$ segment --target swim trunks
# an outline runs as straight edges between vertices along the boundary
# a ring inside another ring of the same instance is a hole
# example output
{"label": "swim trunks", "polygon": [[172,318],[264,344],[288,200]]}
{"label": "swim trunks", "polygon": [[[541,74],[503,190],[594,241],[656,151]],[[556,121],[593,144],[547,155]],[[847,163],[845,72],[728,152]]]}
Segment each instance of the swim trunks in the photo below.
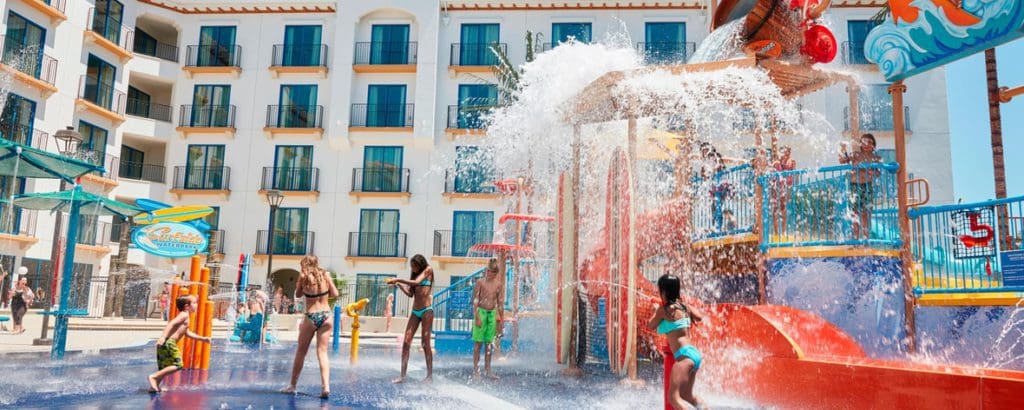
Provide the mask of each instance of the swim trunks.
{"label": "swim trunks", "polygon": [[157,351],[158,371],[171,366],[183,367],[182,354],[175,340],[167,339],[163,345],[157,345]]}
{"label": "swim trunks", "polygon": [[492,343],[496,337],[497,329],[496,315],[495,310],[487,310],[477,307],[477,315],[480,320],[480,326],[476,326],[475,320],[472,332],[472,338],[474,342],[481,343]]}

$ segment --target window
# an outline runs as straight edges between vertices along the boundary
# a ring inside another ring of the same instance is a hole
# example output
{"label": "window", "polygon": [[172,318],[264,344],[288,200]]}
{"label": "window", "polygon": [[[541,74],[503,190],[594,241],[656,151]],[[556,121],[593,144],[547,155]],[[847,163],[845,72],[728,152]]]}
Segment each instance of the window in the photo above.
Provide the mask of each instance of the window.
{"label": "window", "polygon": [[35,116],[36,103],[13,93],[9,93],[7,97],[7,101],[0,116],[0,135],[5,139],[25,145],[31,145],[33,134],[33,120]]}
{"label": "window", "polygon": [[141,29],[137,27],[135,28],[133,50],[134,52],[150,56],[155,56],[158,41],[153,37]]}
{"label": "window", "polygon": [[391,313],[395,314],[396,287],[390,286],[386,284],[386,280],[397,277],[392,274],[373,274],[361,273],[356,275],[356,281],[355,300],[360,300],[366,298],[370,300],[363,312],[364,316],[384,316],[386,306],[387,296],[392,295]]}
{"label": "window", "polygon": [[409,25],[373,25],[371,35],[370,64],[409,64]]}
{"label": "window", "polygon": [[890,131],[894,129],[892,110],[892,100],[888,93],[887,85],[870,85],[862,87],[859,100],[860,120],[859,128],[863,131]]}
{"label": "window", "polygon": [[184,189],[204,189],[215,190],[226,189],[224,182],[226,170],[224,164],[225,145],[189,145],[188,149],[184,180]]}
{"label": "window", "polygon": [[870,20],[851,20],[847,22],[848,28],[848,41],[846,59],[845,63],[850,64],[870,64],[864,54],[864,49],[868,33],[877,25]]}
{"label": "window", "polygon": [[313,146],[290,146],[277,146],[275,152],[275,159],[273,173],[273,188],[279,190],[312,191],[312,176]]}
{"label": "window", "polygon": [[217,206],[212,206],[213,212],[202,218],[206,223],[210,225],[210,231],[219,230],[219,218],[220,208]]}
{"label": "window", "polygon": [[222,67],[237,66],[235,41],[236,35],[236,26],[203,26],[200,30],[200,38],[196,58],[196,66]]}
{"label": "window", "polygon": [[361,211],[358,250],[358,256],[383,257],[395,257],[405,250],[400,247],[399,232],[399,224],[400,218],[398,210],[365,209]]}
{"label": "window", "polygon": [[644,53],[646,61],[650,63],[684,63],[687,57],[686,40],[686,27],[685,23],[679,22],[657,22],[655,23],[646,23],[645,28],[645,36]]}
{"label": "window", "polygon": [[[21,207],[0,206],[0,232],[15,234],[19,233],[20,223]],[[0,176],[0,195],[5,201],[10,199],[12,195],[25,193],[25,178],[18,178],[16,179],[12,176]]]}
{"label": "window", "polygon": [[577,42],[588,43],[591,41],[591,23],[552,23],[552,40],[555,45],[559,43],[567,42],[570,38],[574,38]]}
{"label": "window", "polygon": [[83,98],[100,106],[106,109],[111,110],[114,90],[114,84],[116,76],[116,68],[112,65],[90,53],[87,60],[87,68],[85,82],[83,90]]}
{"label": "window", "polygon": [[369,85],[366,123],[368,127],[403,127],[411,125],[406,123],[406,85]]}
{"label": "window", "polygon": [[278,114],[277,123],[279,127],[288,128],[315,128],[317,125],[317,85],[282,85],[280,91],[279,107]]}
{"label": "window", "polygon": [[284,66],[317,66],[322,64],[322,55],[321,38],[322,26],[315,26],[304,25],[302,26],[285,26],[285,34],[284,45],[281,64]]}
{"label": "window", "polygon": [[492,242],[493,238],[493,212],[489,211],[455,211],[453,215],[452,256],[466,256],[471,246],[473,245]]}
{"label": "window", "polygon": [[403,147],[383,146],[369,146],[364,148],[364,159],[363,163],[362,192],[404,192],[407,188],[404,183],[404,178],[402,169],[404,151]]}
{"label": "window", "polygon": [[273,225],[275,230],[274,234],[273,247],[274,254],[282,255],[304,255],[307,253],[308,221],[308,208],[279,208],[275,213],[274,221]]}
{"label": "window", "polygon": [[3,48],[2,63],[39,79],[41,73],[43,52],[46,32],[41,26],[37,25],[14,12],[9,12],[7,23],[7,28]]}
{"label": "window", "polygon": [[498,90],[496,85],[478,84],[474,84],[466,85],[459,85],[458,105],[459,109],[458,128],[465,129],[480,129],[484,128],[484,122],[481,117],[485,110],[480,108],[497,105],[498,99]]}
{"label": "window", "polygon": [[119,176],[123,178],[139,180],[142,179],[144,159],[144,153],[140,150],[122,144],[121,151],[119,171]]}
{"label": "window", "polygon": [[127,114],[141,117],[148,118],[150,113],[150,107],[151,99],[150,95],[134,87],[129,86],[127,95],[128,97],[126,109]]}
{"label": "window", "polygon": [[230,94],[231,88],[227,85],[196,85],[194,88],[193,103],[190,111],[191,116],[189,125],[193,127],[230,127],[234,126],[233,116],[230,107]]}
{"label": "window", "polygon": [[497,58],[490,49],[491,44],[499,42],[499,32],[500,28],[499,24],[462,24],[461,29],[461,35],[459,47],[459,64],[463,66],[488,66],[497,64]]}
{"label": "window", "polygon": [[121,23],[122,25],[124,7],[121,3],[115,0],[96,0],[95,3],[92,26],[92,31],[97,33],[113,43],[120,45]]}
{"label": "window", "polygon": [[456,149],[456,157],[454,181],[454,192],[463,193],[475,193],[494,192],[493,187],[489,183],[494,179],[493,170],[493,158],[489,151],[482,150],[474,146],[458,146]]}
{"label": "window", "polygon": [[84,121],[80,121],[78,130],[84,140],[78,146],[80,159],[81,159],[97,165],[103,165],[108,135],[107,130],[103,129]]}

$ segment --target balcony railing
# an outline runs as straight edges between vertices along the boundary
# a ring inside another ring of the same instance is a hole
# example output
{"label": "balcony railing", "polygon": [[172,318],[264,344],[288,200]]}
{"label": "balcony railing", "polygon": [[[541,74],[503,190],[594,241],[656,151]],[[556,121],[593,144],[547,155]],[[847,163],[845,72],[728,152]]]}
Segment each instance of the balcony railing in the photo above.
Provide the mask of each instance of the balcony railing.
{"label": "balcony railing", "polygon": [[113,222],[111,223],[109,233],[109,243],[116,244],[120,242],[121,235],[124,229],[129,229],[130,225],[127,223],[122,221],[115,217]]}
{"label": "balcony railing", "polygon": [[409,193],[410,170],[403,168],[354,168],[352,175],[352,192],[376,192]]}
{"label": "balcony railing", "polygon": [[447,128],[452,129],[485,129],[487,124],[483,117],[489,112],[490,106],[483,105],[479,106],[465,106],[449,105],[448,109]]}
{"label": "balcony railing", "polygon": [[80,149],[71,156],[79,160],[103,167],[103,172],[94,172],[91,174],[112,180],[116,180],[119,173],[120,160],[117,156],[97,151],[86,149]]}
{"label": "balcony railing", "polygon": [[189,45],[186,49],[186,60],[185,65],[191,67],[240,67],[241,46],[235,45],[210,44],[208,45]]}
{"label": "balcony railing", "polygon": [[[860,118],[859,127],[860,131],[893,131],[895,128],[892,110],[890,106],[883,105],[878,108],[860,112]],[[904,129],[910,131],[911,127],[909,107],[904,106]],[[844,114],[845,130],[850,132],[850,112],[849,107],[844,107]]]}
{"label": "balcony railing", "polygon": [[[112,243],[111,238],[111,231],[112,227],[110,222],[96,221],[94,217],[87,219],[81,219],[78,230],[76,243],[82,245],[97,246],[108,245]],[[67,221],[66,218],[63,223],[66,228]],[[61,231],[66,232],[66,230]]]}
{"label": "balcony railing", "polygon": [[163,43],[158,41],[154,43],[144,43],[137,38],[133,46],[133,50],[135,53],[149,56],[177,63],[179,60],[179,51],[178,47],[172,44]]}
{"label": "balcony railing", "polygon": [[[274,255],[308,255],[313,254],[315,242],[315,233],[311,231],[289,231],[275,230],[273,233],[272,250]],[[259,230],[257,240],[257,254],[269,254],[271,244],[269,231],[265,230]]]}
{"label": "balcony railing", "polygon": [[451,48],[450,66],[493,66],[498,64],[498,58],[491,46],[497,47],[503,55],[507,55],[507,43],[452,43]]}
{"label": "balcony railing", "polygon": [[272,50],[272,66],[299,67],[327,67],[328,47],[326,44],[275,44]]}
{"label": "balcony railing", "polygon": [[435,230],[433,242],[433,256],[440,256],[464,257],[469,254],[469,249],[474,245],[494,242],[494,230]]}
{"label": "balcony railing", "polygon": [[43,45],[27,47],[19,42],[13,41],[8,41],[5,36],[0,35],[0,43],[3,43],[2,62],[5,65],[46,83],[51,85],[55,84],[57,69],[57,60],[43,52]]}
{"label": "balcony railing", "polygon": [[179,127],[206,128],[234,128],[236,108],[234,105],[182,105],[179,112]]}
{"label": "balcony railing", "polygon": [[417,42],[357,42],[355,49],[354,64],[359,65],[401,65],[416,64],[417,60]]}
{"label": "balcony railing", "polygon": [[102,82],[96,78],[86,75],[80,76],[80,83],[78,97],[90,102],[106,110],[114,112],[119,115],[124,115],[126,107],[127,97],[125,93],[115,89],[113,85]]}
{"label": "balcony railing", "polygon": [[223,230],[210,230],[209,233],[209,240],[211,244],[211,250],[213,253],[224,254],[225,252],[225,240],[226,232]]}
{"label": "balcony railing", "polygon": [[406,257],[406,233],[358,232],[350,232],[349,239],[349,243],[348,256],[357,257]]}
{"label": "balcony railing", "polygon": [[313,106],[301,105],[268,105],[266,116],[266,127],[273,128],[323,128],[323,105],[317,105]]}
{"label": "balcony railing", "polygon": [[857,42],[845,41],[842,46],[843,63],[849,65],[867,65],[872,64],[865,56],[864,52],[865,42]]}
{"label": "balcony railing", "polygon": [[317,192],[319,191],[319,169],[311,167],[264,167],[262,176],[261,189],[266,190]]}
{"label": "balcony railing", "polygon": [[357,127],[412,127],[414,122],[414,104],[352,104],[351,111],[350,126]]}
{"label": "balcony railing", "polygon": [[102,37],[121,48],[125,50],[129,50],[133,48],[134,40],[134,30],[124,26],[122,22],[106,14],[101,14],[93,7],[89,9],[88,16],[87,29],[98,34]]}
{"label": "balcony railing", "polygon": [[696,46],[694,42],[638,42],[636,47],[638,53],[644,56],[644,61],[648,64],[683,64],[695,51]]}
{"label": "balcony railing", "polygon": [[34,127],[30,127],[26,125],[18,124],[14,124],[0,123],[0,137],[24,145],[46,150],[49,141],[49,134]]}
{"label": "balcony railing", "polygon": [[174,173],[173,189],[184,190],[230,190],[230,168],[223,166],[175,166]]}
{"label": "balcony railing", "polygon": [[[36,227],[38,216],[38,211],[18,208],[11,209],[8,203],[0,207],[0,232],[15,235],[36,237]],[[9,217],[13,214],[14,218]]]}
{"label": "balcony railing", "polygon": [[708,200],[696,201],[693,207],[693,239],[703,239],[751,232],[756,220],[755,195],[755,181],[753,168],[748,164],[739,166],[721,171],[706,179],[696,177],[693,181],[693,190],[699,198],[708,198]]}
{"label": "balcony railing", "polygon": [[123,179],[142,180],[152,182],[161,183],[165,183],[165,168],[160,165],[142,163],[126,161],[123,160],[120,162],[118,176]]}
{"label": "balcony railing", "polygon": [[497,192],[492,182],[496,179],[491,173],[487,172],[487,168],[488,164],[479,164],[479,169],[457,170],[459,169],[446,169],[445,174],[445,179],[444,192],[449,193],[493,193]]}
{"label": "balcony railing", "polygon": [[37,0],[46,4],[50,7],[55,9],[63,14],[66,9],[66,0]]}
{"label": "balcony railing", "polygon": [[157,120],[167,122],[171,122],[173,108],[168,105],[154,103],[128,97],[126,105],[126,114],[129,115]]}

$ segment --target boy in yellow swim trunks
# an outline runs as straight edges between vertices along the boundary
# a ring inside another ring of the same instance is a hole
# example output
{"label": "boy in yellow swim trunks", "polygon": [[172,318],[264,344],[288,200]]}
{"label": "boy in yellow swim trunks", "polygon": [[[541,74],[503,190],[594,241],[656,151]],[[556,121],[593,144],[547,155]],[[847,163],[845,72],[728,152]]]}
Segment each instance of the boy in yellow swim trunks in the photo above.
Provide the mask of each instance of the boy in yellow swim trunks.
{"label": "boy in yellow swim trunks", "polygon": [[170,320],[164,330],[162,336],[156,340],[158,371],[148,376],[151,393],[161,392],[159,385],[163,378],[179,370],[183,365],[181,352],[178,347],[177,341],[184,336],[209,343],[211,338],[201,336],[189,330],[189,314],[196,311],[196,297],[189,295],[185,295],[177,298],[175,302],[179,312],[175,317]]}
{"label": "boy in yellow swim trunks", "polygon": [[485,345],[485,376],[492,379],[498,379],[491,369],[491,359],[494,348],[493,343],[498,333],[499,327],[503,319],[504,291],[501,279],[505,274],[504,254],[499,254],[499,259],[491,258],[488,262],[488,266],[482,278],[476,281],[473,294],[474,324],[472,331],[472,338],[474,342],[474,378],[480,378],[479,365],[480,348]]}

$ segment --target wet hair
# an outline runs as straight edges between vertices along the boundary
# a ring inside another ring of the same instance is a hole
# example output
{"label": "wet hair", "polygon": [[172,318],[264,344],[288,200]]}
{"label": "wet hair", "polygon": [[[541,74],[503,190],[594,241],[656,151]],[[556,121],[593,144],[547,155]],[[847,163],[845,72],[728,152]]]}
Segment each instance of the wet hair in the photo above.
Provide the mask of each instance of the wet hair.
{"label": "wet hair", "polygon": [[416,254],[410,259],[411,273],[411,279],[415,279],[417,275],[423,272],[429,265],[425,257],[420,254]]}
{"label": "wet hair", "polygon": [[[330,281],[329,274],[319,266],[319,260],[317,256],[313,255],[307,255],[300,261],[301,273],[307,279],[303,282],[307,285],[311,283],[315,284],[316,291],[319,292],[324,282]],[[283,287],[279,286],[275,291],[279,290],[283,291]]]}
{"label": "wet hair", "polygon": [[862,140],[866,138],[870,140],[873,146],[877,146],[876,138],[872,135],[874,134],[866,133],[859,138]]}
{"label": "wet hair", "polygon": [[499,270],[499,263],[497,259],[495,258],[490,258],[488,261],[487,269],[491,271],[498,272]]}
{"label": "wet hair", "polygon": [[179,311],[183,310],[187,306],[192,302],[192,296],[187,294],[178,297],[175,302],[176,306]]}
{"label": "wet hair", "polygon": [[677,302],[680,298],[681,282],[679,277],[670,273],[666,273],[658,279],[657,284],[659,291],[662,296],[669,304]]}

